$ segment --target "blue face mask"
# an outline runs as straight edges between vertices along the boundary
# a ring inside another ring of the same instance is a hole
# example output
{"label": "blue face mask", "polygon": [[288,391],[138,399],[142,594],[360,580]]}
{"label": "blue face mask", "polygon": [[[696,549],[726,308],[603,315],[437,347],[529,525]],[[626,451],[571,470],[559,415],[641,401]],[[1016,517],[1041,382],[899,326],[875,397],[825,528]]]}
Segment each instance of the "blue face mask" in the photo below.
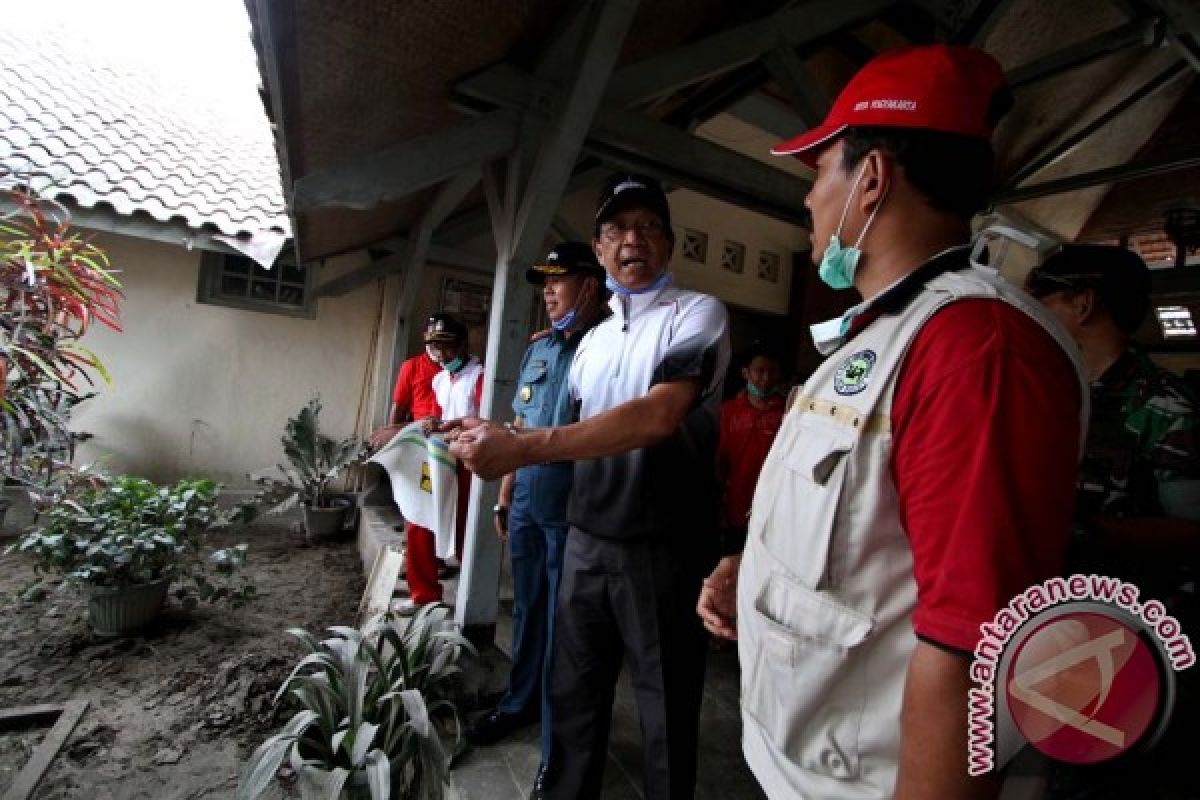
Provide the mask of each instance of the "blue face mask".
{"label": "blue face mask", "polygon": [[558,320],[551,321],[553,329],[563,334],[570,329],[576,321],[577,315],[577,310],[573,308]]}
{"label": "blue face mask", "polygon": [[606,276],[606,287],[615,294],[626,297],[634,295],[639,295],[656,291],[666,286],[670,283],[671,279],[670,273],[666,269],[649,285],[640,289],[630,289],[619,283],[610,276]]}
{"label": "blue face mask", "polygon": [[854,284],[854,278],[862,252],[859,248],[883,202],[883,197],[873,211],[853,247],[843,247],[840,238],[849,207],[866,170],[866,163],[864,163],[847,199],[839,223],[837,231],[832,235],[818,267],[818,274],[822,281],[835,290],[851,289]]}
{"label": "blue face mask", "polygon": [[461,356],[457,356],[452,360],[443,365],[447,372],[453,374],[463,367],[464,361]]}

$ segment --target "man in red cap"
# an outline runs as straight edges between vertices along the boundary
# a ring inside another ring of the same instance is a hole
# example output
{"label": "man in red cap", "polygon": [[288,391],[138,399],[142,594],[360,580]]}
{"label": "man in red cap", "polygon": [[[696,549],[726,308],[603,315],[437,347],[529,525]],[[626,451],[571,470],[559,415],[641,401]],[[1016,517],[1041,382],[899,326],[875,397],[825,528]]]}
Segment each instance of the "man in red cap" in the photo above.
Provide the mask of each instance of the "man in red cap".
{"label": "man in red cap", "polygon": [[985,203],[993,166],[990,132],[1008,104],[1002,69],[990,56],[970,48],[936,45],[889,51],[866,65],[845,88],[822,125],[773,149],[776,154],[794,154],[817,171],[808,199],[820,277],[833,288],[858,290],[864,301],[839,318],[813,327],[814,339],[827,358],[798,393],[763,468],[742,555],[725,558],[707,581],[697,609],[711,632],[740,640],[745,757],[770,797],[963,799],[994,796],[997,779],[967,777],[968,674],[980,627],[1018,592],[1059,572],[1067,537],[1086,392],[1074,346],[1035,301],[969,260],[970,219]]}

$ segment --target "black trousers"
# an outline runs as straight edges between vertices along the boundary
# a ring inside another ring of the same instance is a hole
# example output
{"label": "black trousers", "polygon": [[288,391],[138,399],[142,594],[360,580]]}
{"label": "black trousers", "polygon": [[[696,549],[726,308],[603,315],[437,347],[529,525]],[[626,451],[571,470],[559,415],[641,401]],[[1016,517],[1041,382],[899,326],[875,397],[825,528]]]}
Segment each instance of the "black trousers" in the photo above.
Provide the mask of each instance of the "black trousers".
{"label": "black trousers", "polygon": [[697,739],[707,651],[705,632],[695,612],[702,581],[717,562],[716,543],[680,535],[637,541],[620,541],[598,538],[572,526],[567,538],[554,632],[555,650],[551,692],[553,738],[546,796],[558,800],[580,800],[600,797],[606,758],[615,688],[623,658],[628,665],[638,708],[643,741],[645,797],[649,800],[685,800],[693,797],[696,777]]}

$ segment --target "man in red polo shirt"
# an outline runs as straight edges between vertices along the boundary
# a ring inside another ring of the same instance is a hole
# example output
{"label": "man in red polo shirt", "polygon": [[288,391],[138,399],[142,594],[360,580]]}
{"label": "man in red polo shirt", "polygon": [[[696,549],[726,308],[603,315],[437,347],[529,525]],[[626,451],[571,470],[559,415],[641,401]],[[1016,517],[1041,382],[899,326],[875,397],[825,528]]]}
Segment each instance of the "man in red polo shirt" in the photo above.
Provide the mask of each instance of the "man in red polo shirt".
{"label": "man in red polo shirt", "polygon": [[[396,378],[387,425],[374,432],[371,437],[371,447],[376,451],[389,441],[411,420],[438,419],[441,413],[432,386],[433,378],[443,369],[440,361],[435,358],[435,353],[431,344],[426,343],[424,351],[404,361]],[[426,330],[435,327],[438,319],[445,319],[447,315],[435,313],[427,321]]]}
{"label": "man in red polo shirt", "polygon": [[[378,450],[395,436],[410,420],[428,420],[431,424],[440,418],[442,412],[432,385],[434,377],[443,371],[444,349],[447,342],[459,342],[461,323],[448,314],[436,311],[427,319],[423,334],[425,351],[406,360],[398,373],[389,414],[389,424],[375,432],[371,438],[372,449]],[[405,567],[413,597],[401,605],[402,613],[412,613],[420,605],[440,600],[441,594],[433,532],[410,522],[406,525]],[[464,488],[460,486],[460,518],[466,518],[463,503]],[[460,349],[465,348],[465,327],[462,331]]]}
{"label": "man in red polo shirt", "polygon": [[718,475],[724,488],[722,508],[722,525],[727,534],[738,532],[743,540],[756,483],[760,472],[782,420],[785,403],[780,357],[764,343],[757,340],[743,356],[741,374],[745,382],[745,388],[722,405],[717,459]]}

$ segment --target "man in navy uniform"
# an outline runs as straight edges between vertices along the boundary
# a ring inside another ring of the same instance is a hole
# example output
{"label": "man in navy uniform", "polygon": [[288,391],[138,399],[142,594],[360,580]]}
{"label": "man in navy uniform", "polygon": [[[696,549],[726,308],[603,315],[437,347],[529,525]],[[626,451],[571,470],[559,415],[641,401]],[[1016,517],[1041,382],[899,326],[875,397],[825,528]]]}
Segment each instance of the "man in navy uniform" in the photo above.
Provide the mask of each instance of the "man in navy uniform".
{"label": "man in navy uniform", "polygon": [[[513,664],[506,692],[497,707],[469,730],[466,738],[478,746],[494,743],[525,724],[541,719],[542,763],[534,786],[537,795],[550,755],[551,731],[549,703],[549,679],[552,663],[554,613],[568,528],[566,515],[573,471],[571,462],[553,462],[523,467],[504,476],[493,521],[499,538],[510,541],[514,595],[512,656]],[[604,271],[587,243],[565,242],[554,248],[543,261],[526,271],[527,280],[541,289],[552,330],[532,341],[524,356],[513,406],[516,428],[544,428],[571,423],[575,410],[566,384],[576,347],[583,335],[605,316]]]}

